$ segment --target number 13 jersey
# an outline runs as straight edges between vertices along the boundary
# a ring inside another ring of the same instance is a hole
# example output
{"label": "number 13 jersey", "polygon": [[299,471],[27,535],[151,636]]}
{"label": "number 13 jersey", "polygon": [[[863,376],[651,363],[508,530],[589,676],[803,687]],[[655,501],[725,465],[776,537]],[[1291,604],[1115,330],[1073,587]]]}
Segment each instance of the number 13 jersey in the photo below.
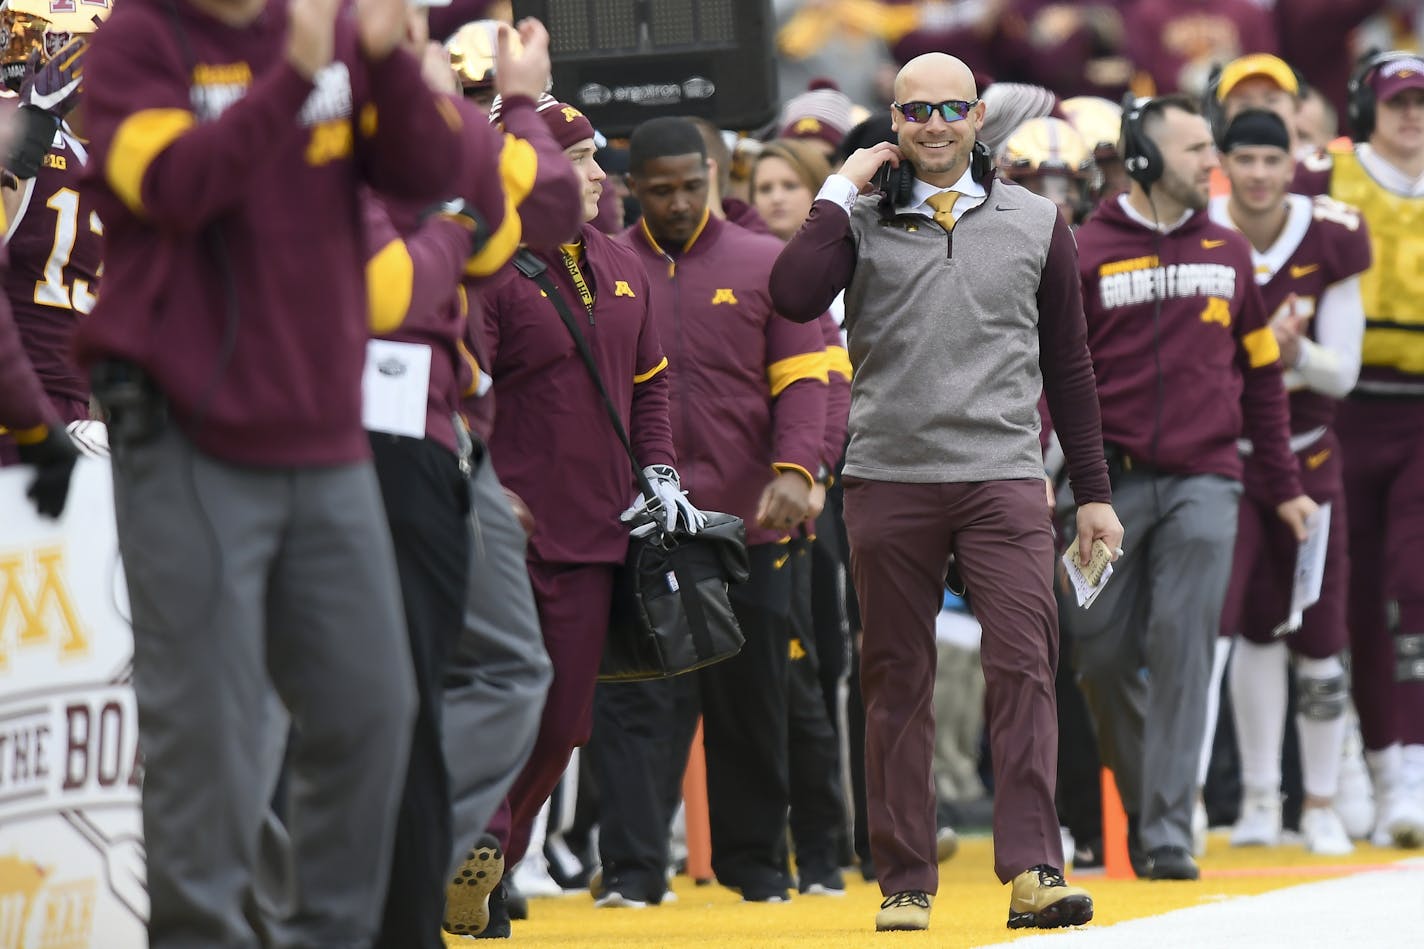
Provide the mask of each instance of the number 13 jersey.
{"label": "number 13 jersey", "polygon": [[[89,156],[83,143],[66,128],[60,129],[35,178],[18,181],[19,205],[5,232],[11,262],[3,281],[26,352],[48,395],[66,422],[87,417],[88,382],[72,356],[73,337],[79,321],[91,311],[96,301],[102,264],[102,225],[80,186]],[[16,184],[10,177],[5,187]]]}

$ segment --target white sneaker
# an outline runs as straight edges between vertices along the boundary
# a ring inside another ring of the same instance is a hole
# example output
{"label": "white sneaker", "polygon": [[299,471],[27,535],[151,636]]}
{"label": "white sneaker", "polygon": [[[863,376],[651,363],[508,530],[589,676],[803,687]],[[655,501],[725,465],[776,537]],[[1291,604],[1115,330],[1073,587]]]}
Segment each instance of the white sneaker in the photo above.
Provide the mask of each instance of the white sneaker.
{"label": "white sneaker", "polygon": [[649,904],[645,901],[631,899],[616,891],[609,891],[595,901],[595,906],[599,908],[613,908],[646,909]]}
{"label": "white sneaker", "polygon": [[1352,716],[1347,729],[1343,747],[1338,787],[1334,800],[1333,808],[1351,839],[1358,840],[1368,839],[1375,824],[1375,800],[1369,775],[1364,763],[1358,725]]}
{"label": "white sneaker", "polygon": [[1263,791],[1248,789],[1244,794],[1239,818],[1232,830],[1230,842],[1233,847],[1250,846],[1276,846],[1280,844],[1282,824],[1280,793],[1273,791]]}
{"label": "white sneaker", "polygon": [[1424,806],[1415,796],[1411,796],[1402,785],[1387,793],[1379,807],[1379,819],[1371,841],[1378,847],[1417,848],[1424,844]]}
{"label": "white sneaker", "polygon": [[1199,793],[1193,810],[1191,824],[1193,856],[1198,859],[1204,857],[1207,853],[1209,822],[1208,815],[1202,798]]}
{"label": "white sneaker", "polygon": [[1410,745],[1403,748],[1402,761],[1399,780],[1388,800],[1388,807],[1382,810],[1380,824],[1395,847],[1412,849],[1424,846],[1424,746]]}
{"label": "white sneaker", "polygon": [[528,898],[538,898],[564,896],[564,891],[548,872],[547,863],[541,852],[531,852],[519,864],[513,873],[513,882],[516,889]]}
{"label": "white sneaker", "polygon": [[1354,848],[1344,825],[1337,813],[1330,807],[1309,807],[1302,810],[1300,828],[1305,850],[1312,853],[1333,856],[1343,856],[1352,853]]}

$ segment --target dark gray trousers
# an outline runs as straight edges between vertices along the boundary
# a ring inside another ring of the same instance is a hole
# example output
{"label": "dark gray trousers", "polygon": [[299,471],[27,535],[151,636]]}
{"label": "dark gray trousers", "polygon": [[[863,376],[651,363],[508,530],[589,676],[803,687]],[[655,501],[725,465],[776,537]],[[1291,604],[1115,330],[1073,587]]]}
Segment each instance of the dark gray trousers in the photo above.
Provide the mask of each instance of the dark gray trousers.
{"label": "dark gray trousers", "polygon": [[1096,725],[1102,762],[1113,770],[1126,812],[1140,818],[1139,837],[1145,851],[1168,845],[1191,849],[1191,815],[1197,791],[1198,756],[1203,738],[1213,648],[1231,568],[1241,484],[1216,475],[1183,476],[1127,474],[1114,484],[1113,505],[1125,528],[1125,555],[1117,561],[1107,586],[1088,610],[1068,609],[1063,618],[1071,627],[1076,649],[1076,669]]}
{"label": "dark gray trousers", "polygon": [[391,859],[395,814],[404,778],[414,710],[414,687],[391,544],[377,484],[370,463],[311,469],[257,469],[232,466],[206,456],[171,425],[142,444],[114,443],[112,456],[118,535],[125,566],[134,630],[134,681],[146,767],[143,806],[152,949],[255,947],[254,872],[283,733],[273,725],[272,690],[280,695],[295,724],[289,778],[292,890],[283,901],[288,911],[268,938],[277,946],[365,947],[374,937]]}

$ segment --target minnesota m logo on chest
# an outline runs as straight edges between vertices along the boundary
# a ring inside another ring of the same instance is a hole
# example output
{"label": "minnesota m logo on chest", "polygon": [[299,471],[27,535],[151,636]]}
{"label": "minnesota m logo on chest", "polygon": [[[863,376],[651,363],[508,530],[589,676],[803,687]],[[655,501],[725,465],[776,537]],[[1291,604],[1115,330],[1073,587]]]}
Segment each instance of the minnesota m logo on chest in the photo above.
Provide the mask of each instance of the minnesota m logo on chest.
{"label": "minnesota m logo on chest", "polygon": [[719,288],[715,289],[711,300],[711,304],[724,304],[735,305],[739,302],[731,288]]}
{"label": "minnesota m logo on chest", "polygon": [[31,553],[0,552],[0,672],[7,671],[13,650],[53,645],[61,660],[79,658],[89,652],[89,638],[64,582],[64,560],[62,547],[38,548]]}

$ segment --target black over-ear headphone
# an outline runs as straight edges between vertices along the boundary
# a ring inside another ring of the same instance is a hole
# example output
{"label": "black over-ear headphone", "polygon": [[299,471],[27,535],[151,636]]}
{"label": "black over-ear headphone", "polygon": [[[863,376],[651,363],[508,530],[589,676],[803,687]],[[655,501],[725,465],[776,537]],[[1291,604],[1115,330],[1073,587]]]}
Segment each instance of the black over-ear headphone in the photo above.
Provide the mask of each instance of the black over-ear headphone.
{"label": "black over-ear headphone", "polygon": [[1398,59],[1415,58],[1418,54],[1402,51],[1380,51],[1376,49],[1369,52],[1360,61],[1348,84],[1347,116],[1354,140],[1361,141],[1368,139],[1375,127],[1377,103],[1374,91],[1368,82],[1383,65]]}
{"label": "black over-ear headphone", "polygon": [[1143,113],[1156,100],[1150,99],[1139,99],[1129,93],[1123,98],[1121,129],[1123,144],[1123,163],[1128,176],[1145,188],[1149,188],[1160,179],[1164,171],[1164,161],[1160,150],[1154,141],[1146,135],[1143,126]]}

